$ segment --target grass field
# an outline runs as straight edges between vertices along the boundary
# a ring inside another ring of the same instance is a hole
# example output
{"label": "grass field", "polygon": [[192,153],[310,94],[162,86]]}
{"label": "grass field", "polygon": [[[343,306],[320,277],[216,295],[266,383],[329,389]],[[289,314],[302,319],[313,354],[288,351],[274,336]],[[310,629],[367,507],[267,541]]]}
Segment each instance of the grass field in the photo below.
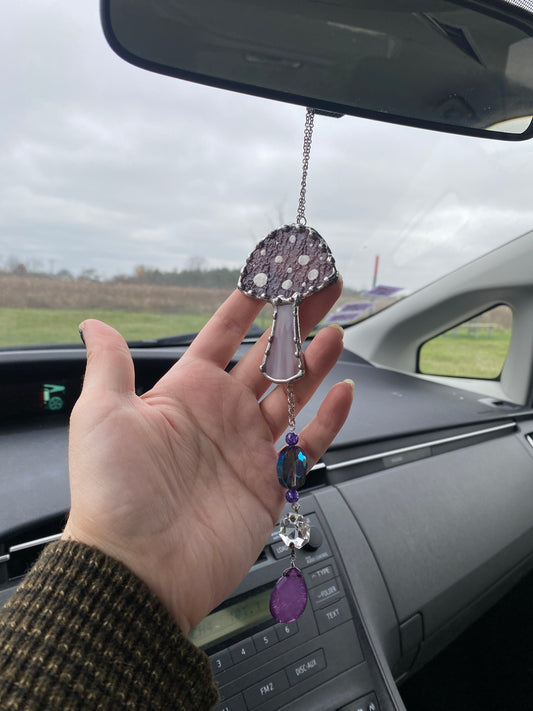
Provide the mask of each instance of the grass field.
{"label": "grass field", "polygon": [[9,274],[0,274],[0,346],[78,342],[78,324],[86,318],[97,318],[105,321],[119,330],[127,340],[148,339],[198,331],[231,291],[220,289],[200,289],[189,287],[144,285],[107,282],[69,281],[40,277],[21,277]]}
{"label": "grass field", "polygon": [[[0,308],[0,346],[45,344],[56,343],[79,343],[78,324],[87,317],[100,319],[116,328],[128,341],[148,339],[198,331],[207,321],[210,314],[168,314],[106,309],[72,309]],[[495,330],[490,337],[485,331],[476,336],[469,334],[466,327],[461,327],[454,333],[446,333],[425,344],[421,350],[419,366],[421,373],[479,378],[495,378],[500,374],[509,345],[510,330]],[[270,325],[270,315],[264,314],[260,325],[265,328]]]}
{"label": "grass field", "polygon": [[430,341],[423,346],[420,352],[419,368],[422,373],[430,374],[492,379],[498,377],[503,366],[509,345],[511,333],[510,329],[493,331],[490,337],[486,331],[477,334],[469,333],[467,327],[461,327],[452,332],[448,332]]}
{"label": "grass field", "polygon": [[[226,290],[171,286],[160,286],[106,282],[70,281],[34,276],[20,276],[0,273],[0,346],[33,345],[59,343],[78,343],[78,324],[86,318],[95,318],[105,321],[120,331],[128,341],[149,339],[199,331],[230,292]],[[473,320],[482,327],[473,335],[472,324],[459,327],[430,341],[422,347],[420,354],[420,369],[422,373],[480,378],[495,378],[500,374],[509,344],[512,318],[509,307],[499,306]],[[256,322],[264,329],[270,327],[272,308],[267,305]],[[487,320],[494,325],[489,336]]]}
{"label": "grass field", "polygon": [[30,309],[0,308],[0,346],[60,343],[79,343],[78,324],[88,317],[100,319],[113,326],[128,340],[148,339],[198,331],[208,320],[210,314],[182,314],[178,315],[123,311],[119,310],[43,309]]}

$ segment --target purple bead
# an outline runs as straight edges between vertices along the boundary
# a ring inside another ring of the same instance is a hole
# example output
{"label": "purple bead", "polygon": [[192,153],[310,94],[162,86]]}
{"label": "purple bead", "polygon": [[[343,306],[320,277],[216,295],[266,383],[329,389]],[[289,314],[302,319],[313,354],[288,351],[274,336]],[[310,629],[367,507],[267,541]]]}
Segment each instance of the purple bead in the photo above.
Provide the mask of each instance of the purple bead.
{"label": "purple bead", "polygon": [[307,603],[307,586],[300,571],[296,567],[292,567],[284,571],[284,572],[277,582],[272,592],[270,600],[270,611],[272,615],[278,622],[285,623],[292,622],[299,618],[304,611]]}
{"label": "purple bead", "polygon": [[293,489],[290,489],[286,492],[285,497],[288,503],[295,503],[299,500],[299,496],[297,491]]}
{"label": "purple bead", "polygon": [[294,446],[298,444],[299,439],[298,435],[294,432],[289,432],[286,436],[285,438],[286,444],[290,446]]}
{"label": "purple bead", "polygon": [[286,488],[299,489],[304,485],[306,479],[307,469],[307,459],[305,454],[302,449],[296,446],[286,446],[280,452],[278,456],[277,467],[277,473],[280,484]]}

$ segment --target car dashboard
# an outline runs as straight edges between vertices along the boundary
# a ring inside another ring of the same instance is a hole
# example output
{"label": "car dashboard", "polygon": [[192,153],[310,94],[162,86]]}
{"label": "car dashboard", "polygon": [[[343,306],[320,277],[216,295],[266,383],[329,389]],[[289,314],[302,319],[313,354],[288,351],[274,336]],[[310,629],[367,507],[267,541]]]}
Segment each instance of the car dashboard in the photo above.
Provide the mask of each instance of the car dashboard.
{"label": "car dashboard", "polygon": [[[530,503],[533,498],[533,413],[530,409],[375,366],[346,350],[313,399],[299,415],[300,427],[311,417],[319,400],[333,383],[350,377],[355,383],[355,401],[348,420],[332,446],[310,473],[300,502],[313,527],[311,541],[297,556],[307,582],[310,601],[302,618],[288,625],[274,624],[267,610],[270,589],[287,565],[286,552],[275,529],[257,561],[236,591],[193,632],[193,640],[208,652],[223,699],[218,709],[272,711],[280,709],[353,710],[404,709],[397,686],[428,662],[495,603],[533,567],[533,520]],[[59,348],[1,351],[0,416],[2,509],[0,537],[0,605],[6,602],[44,545],[60,536],[69,508],[68,465],[68,415],[80,391],[86,356],[81,345]],[[137,393],[145,392],[185,351],[185,347],[133,348]],[[230,367],[251,345],[244,342]]]}

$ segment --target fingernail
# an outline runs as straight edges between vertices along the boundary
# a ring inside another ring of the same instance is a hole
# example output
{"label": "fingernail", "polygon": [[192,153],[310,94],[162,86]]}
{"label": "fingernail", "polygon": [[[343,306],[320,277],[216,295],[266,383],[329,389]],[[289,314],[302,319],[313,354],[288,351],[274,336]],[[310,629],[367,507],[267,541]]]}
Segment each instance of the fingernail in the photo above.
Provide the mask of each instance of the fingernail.
{"label": "fingernail", "polygon": [[352,390],[354,390],[355,384],[353,380],[351,379],[346,379],[342,382],[349,384],[351,386]]}
{"label": "fingernail", "polygon": [[83,330],[84,326],[84,322],[82,322],[79,326],[78,328],[79,334],[84,346],[86,346]]}
{"label": "fingernail", "polygon": [[333,328],[337,330],[344,336],[344,330],[339,324],[335,323],[328,325],[328,328]]}

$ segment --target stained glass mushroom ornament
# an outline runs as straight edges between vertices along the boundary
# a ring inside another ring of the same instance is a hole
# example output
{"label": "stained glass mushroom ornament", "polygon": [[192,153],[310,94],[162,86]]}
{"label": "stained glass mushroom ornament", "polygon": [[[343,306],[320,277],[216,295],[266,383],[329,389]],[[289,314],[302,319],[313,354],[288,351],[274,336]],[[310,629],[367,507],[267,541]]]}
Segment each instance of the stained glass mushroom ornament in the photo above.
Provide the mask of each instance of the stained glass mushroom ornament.
{"label": "stained glass mushroom ornament", "polygon": [[246,295],[269,302],[273,305],[273,323],[264,357],[260,369],[267,378],[276,383],[289,383],[303,376],[306,370],[301,345],[299,322],[299,305],[303,299],[337,282],[338,276],[334,258],[325,240],[312,228],[298,223],[279,227],[258,243],[247,259],[240,276],[238,288]]}

